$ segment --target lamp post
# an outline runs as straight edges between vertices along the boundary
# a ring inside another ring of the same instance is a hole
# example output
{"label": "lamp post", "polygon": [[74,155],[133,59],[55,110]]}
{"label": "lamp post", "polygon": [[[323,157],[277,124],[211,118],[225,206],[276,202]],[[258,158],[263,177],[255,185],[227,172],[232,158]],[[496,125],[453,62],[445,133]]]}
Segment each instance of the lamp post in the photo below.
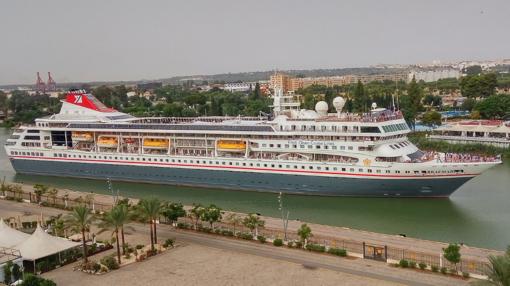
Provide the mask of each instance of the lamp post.
{"label": "lamp post", "polygon": [[281,192],[280,191],[278,197],[279,209],[280,213],[281,211],[281,216],[283,225],[284,233],[284,241],[288,240],[287,239],[287,232],[288,220],[290,212],[290,211],[287,210],[286,216],[284,216],[283,197],[283,193]]}

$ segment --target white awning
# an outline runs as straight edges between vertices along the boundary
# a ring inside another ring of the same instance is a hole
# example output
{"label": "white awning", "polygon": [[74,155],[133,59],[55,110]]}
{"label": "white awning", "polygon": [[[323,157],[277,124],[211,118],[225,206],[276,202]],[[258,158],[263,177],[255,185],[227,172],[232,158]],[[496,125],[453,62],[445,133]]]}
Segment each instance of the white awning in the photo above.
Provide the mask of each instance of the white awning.
{"label": "white awning", "polygon": [[23,242],[30,237],[30,235],[26,233],[19,231],[8,226],[3,220],[4,219],[0,219],[0,247],[13,248],[13,246],[17,245]]}
{"label": "white awning", "polygon": [[47,233],[38,225],[34,233],[30,237],[20,244],[15,246],[14,248],[19,250],[24,260],[28,260],[32,261],[62,252],[69,249],[76,247],[80,245],[80,243],[73,242],[63,238],[53,236]]}

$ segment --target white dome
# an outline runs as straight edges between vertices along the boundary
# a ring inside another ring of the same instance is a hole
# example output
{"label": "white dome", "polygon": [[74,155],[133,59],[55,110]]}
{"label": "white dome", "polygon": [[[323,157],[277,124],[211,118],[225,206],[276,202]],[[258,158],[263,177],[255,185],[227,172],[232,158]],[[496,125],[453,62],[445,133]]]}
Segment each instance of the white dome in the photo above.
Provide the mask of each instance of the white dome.
{"label": "white dome", "polygon": [[327,114],[329,108],[327,103],[324,101],[320,101],[316,103],[315,108],[316,112],[322,115],[325,114]]}
{"label": "white dome", "polygon": [[371,106],[373,108],[371,109],[376,109],[377,107],[377,103],[375,102],[373,102]]}
{"label": "white dome", "polygon": [[339,112],[343,109],[343,108],[345,104],[345,100],[341,97],[335,97],[333,100],[333,105],[338,113]]}

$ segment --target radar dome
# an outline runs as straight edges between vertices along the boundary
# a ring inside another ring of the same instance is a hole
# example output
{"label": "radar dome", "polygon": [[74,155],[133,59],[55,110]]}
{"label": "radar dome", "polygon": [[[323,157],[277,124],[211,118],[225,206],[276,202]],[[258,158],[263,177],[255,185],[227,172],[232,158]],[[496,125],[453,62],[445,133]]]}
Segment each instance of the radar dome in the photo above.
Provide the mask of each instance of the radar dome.
{"label": "radar dome", "polygon": [[371,109],[376,109],[377,107],[377,103],[375,102],[373,102],[371,106],[373,108]]}
{"label": "radar dome", "polygon": [[316,112],[320,115],[327,115],[328,109],[329,109],[328,104],[324,101],[319,101],[315,106],[315,108]]}
{"label": "radar dome", "polygon": [[341,97],[335,97],[333,100],[333,105],[335,108],[337,112],[341,112],[345,104],[345,100]]}

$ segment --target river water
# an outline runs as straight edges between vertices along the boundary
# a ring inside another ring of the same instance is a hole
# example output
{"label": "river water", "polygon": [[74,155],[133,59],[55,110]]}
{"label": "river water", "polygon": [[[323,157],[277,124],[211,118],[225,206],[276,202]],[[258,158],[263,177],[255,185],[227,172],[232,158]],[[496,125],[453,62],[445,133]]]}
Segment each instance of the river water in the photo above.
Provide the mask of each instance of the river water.
{"label": "river water", "polygon": [[[510,160],[507,159],[505,163],[490,170],[465,184],[448,199],[365,198],[318,197],[314,196],[286,195],[283,202],[290,211],[290,219],[339,226],[391,234],[405,234],[412,237],[449,242],[462,242],[468,245],[503,250],[510,242]],[[197,203],[208,204],[213,203],[225,209],[247,213],[251,212],[274,217],[279,217],[277,194],[224,190],[135,183],[113,182],[113,188],[120,191],[121,196],[136,197],[156,196],[162,199],[188,204]],[[0,129],[0,179],[5,177],[7,181],[31,184],[40,183],[62,188],[97,193],[108,193],[106,181],[55,177],[16,175],[7,158],[3,146],[10,133],[8,129]]]}

